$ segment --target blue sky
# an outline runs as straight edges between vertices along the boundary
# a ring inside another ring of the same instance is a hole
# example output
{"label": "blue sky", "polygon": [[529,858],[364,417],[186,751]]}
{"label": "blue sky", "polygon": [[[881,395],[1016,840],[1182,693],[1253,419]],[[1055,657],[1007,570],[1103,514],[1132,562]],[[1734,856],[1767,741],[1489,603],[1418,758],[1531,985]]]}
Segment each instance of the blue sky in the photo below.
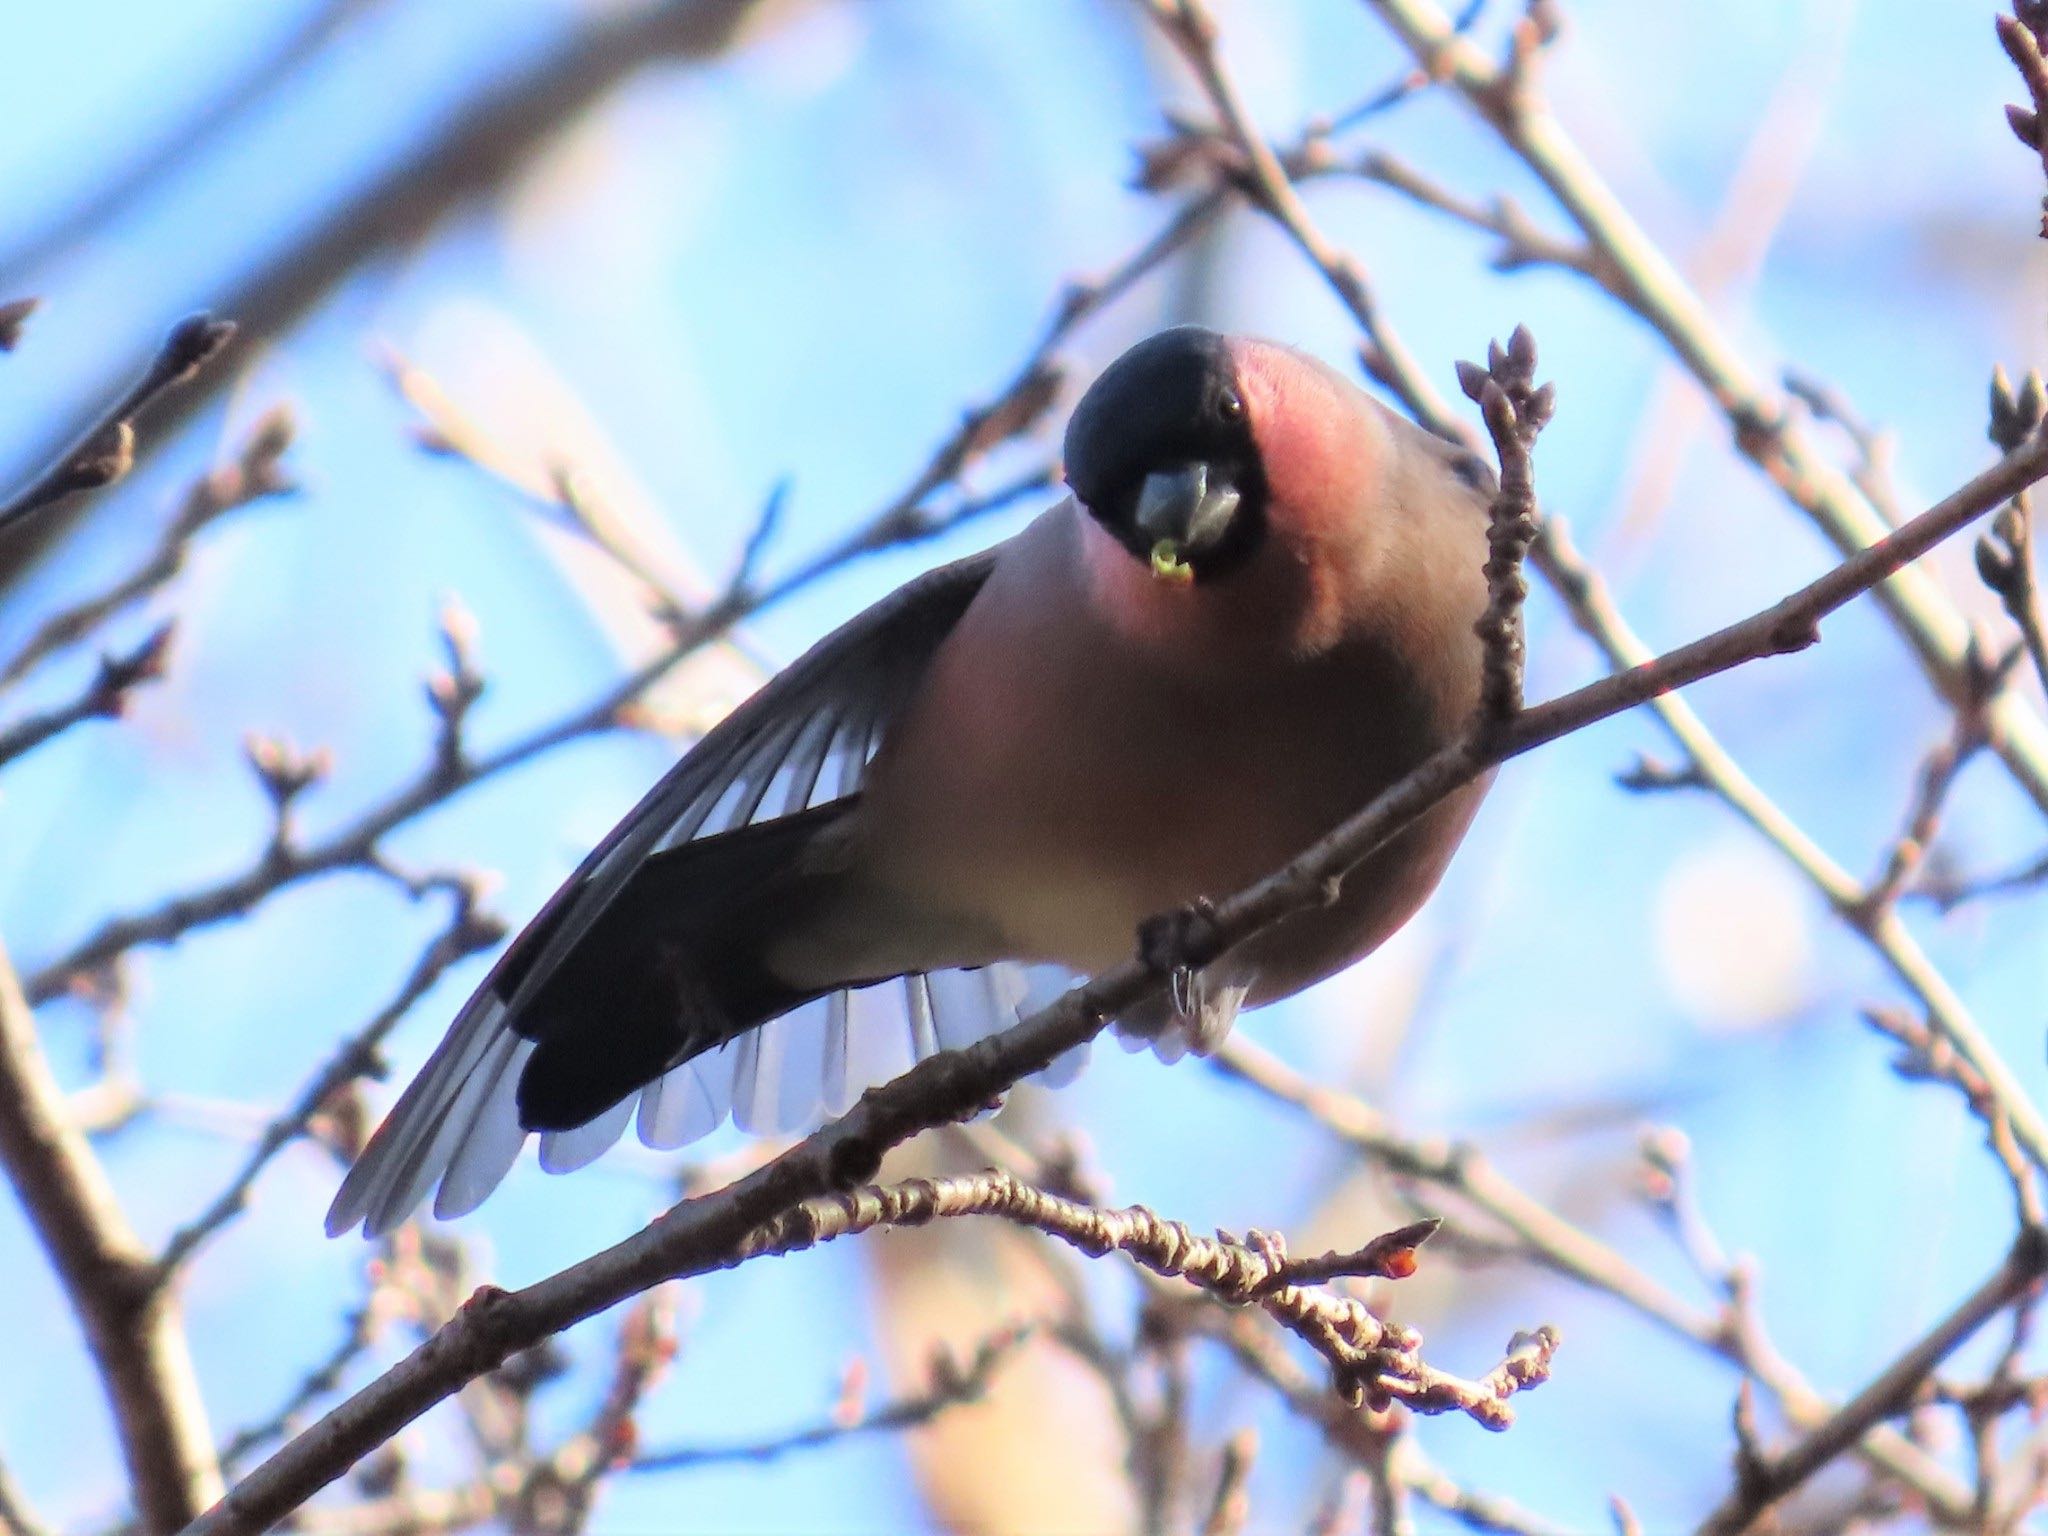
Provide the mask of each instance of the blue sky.
{"label": "blue sky", "polygon": [[[1127,186],[1132,143],[1157,131],[1161,66],[1126,9],[1096,0],[814,5],[711,70],[650,71],[573,130],[501,198],[355,275],[137,474],[0,612],[0,649],[146,545],[182,483],[278,398],[301,413],[300,497],[235,516],[153,611],[184,614],[176,670],[121,726],[78,730],[0,782],[0,930],[24,967],[63,949],[99,915],[240,868],[265,827],[239,744],[250,728],[334,747],[337,773],[304,810],[316,831],[378,798],[417,765],[429,737],[417,686],[445,594],[475,612],[493,685],[474,722],[487,744],[546,720],[617,674],[622,641],[568,588],[513,497],[466,466],[421,457],[375,356],[395,347],[533,454],[571,452],[654,537],[713,578],[728,569],[771,487],[791,486],[770,569],[792,566],[904,485],[964,408],[1010,376],[1068,277],[1106,269],[1164,214]],[[1441,894],[1405,937],[1354,975],[1247,1022],[1253,1037],[1325,1076],[1358,1079],[1415,976],[1450,955],[1400,1059],[1391,1101],[1405,1126],[1478,1139],[1510,1171],[1685,1288],[1682,1262],[1624,1195],[1634,1126],[1655,1117],[1694,1137],[1706,1205],[1730,1246],[1759,1255],[1772,1328],[1816,1383],[1848,1391],[1992,1264],[2007,1214],[1971,1127],[1942,1093],[1899,1085],[1855,1009],[1892,996],[1872,964],[1714,803],[1623,795],[1611,774],[1662,741],[1647,718],[1612,722],[1508,768]],[[2030,238],[2040,175],[2001,121],[2012,86],[1984,14],[1962,6],[1750,0],[1699,13],[1587,0],[1550,75],[1566,119],[1658,238],[1695,253],[1794,61],[1823,115],[1755,290],[1724,302],[1726,322],[1766,373],[1796,362],[1895,431],[1903,481],[1931,498],[1983,463],[1984,379],[2040,360],[2042,265]],[[565,0],[382,0],[301,85],[33,281],[47,306],[0,374],[0,470],[10,475],[86,392],[476,89],[553,44],[583,13]],[[1676,643],[1781,594],[1823,567],[1822,543],[1705,429],[1650,519],[1623,516],[1662,366],[1654,340],[1565,274],[1494,275],[1484,244],[1370,189],[1330,185],[1312,196],[1438,381],[1519,321],[1534,329],[1561,402],[1538,477],[1651,642]],[[173,1229],[240,1160],[244,1134],[397,986],[434,921],[370,880],[337,878],[137,964],[137,1050],[165,1110],[100,1146],[146,1234]],[[1718,1494],[1733,1381],[1609,1306],[1518,1268],[1419,1302],[1438,1358],[1481,1369],[1517,1325],[1562,1322],[1560,1369],[1505,1437],[1446,1420],[1418,1431],[1433,1458],[1574,1528],[1599,1522],[1610,1490],[1667,1523]],[[47,219],[293,24],[297,4],[96,2],[10,17],[11,108],[0,128],[0,242]],[[1707,685],[1696,702],[1752,773],[1852,870],[1872,867],[1943,718],[1881,623],[1859,608],[1815,652]],[[1202,1072],[1109,1052],[1044,1114],[1085,1129],[1117,1191],[1197,1225],[1297,1227],[1317,1214],[1335,1165],[1325,1143]],[[683,1362],[645,1417],[648,1439],[719,1438],[809,1421],[829,1400],[838,1362],[871,1348],[869,1261],[850,1246],[697,1284]],[[260,1417],[329,1345],[365,1251],[314,1235],[336,1171],[304,1147],[278,1161],[249,1215],[196,1268],[186,1303],[216,1425]],[[406,860],[496,869],[499,910],[523,918],[675,753],[668,741],[621,737],[577,744],[408,828],[393,846]],[[22,1222],[0,1210],[11,1317],[10,1376],[45,1388],[0,1393],[0,1456],[56,1518],[110,1516],[116,1463],[82,1354]],[[747,1470],[621,1481],[593,1528],[876,1531],[921,1519],[900,1447],[880,1440]],[[1261,120],[1278,135],[1382,83],[1402,62],[1362,7],[1334,0],[1225,5],[1227,43]],[[527,1167],[464,1229],[509,1283],[536,1278],[629,1231],[662,1198],[656,1163],[632,1156],[563,1182]],[[1921,924],[1935,953],[2037,1092],[2048,951],[2040,897]],[[1347,360],[1355,338],[1331,298],[1269,230],[1230,225],[1203,317]],[[1471,194],[1504,188],[1547,217],[1540,195],[1450,101],[1420,98],[1369,136]],[[929,547],[864,562],[759,619],[747,642],[779,660],[946,551]],[[1253,1507],[1284,1516],[1318,1474],[1304,1436],[1282,1450],[1269,1403],[1218,1378],[1204,1381],[1200,1428],[1267,1427]],[[1980,763],[1950,824],[1965,863],[2003,865],[2040,845],[2039,821]],[[1174,283],[1154,280],[1077,339],[1077,377],[1180,311]],[[1595,663],[1544,596],[1530,616],[1538,690],[1583,681]],[[392,1048],[402,1081],[479,973],[466,967],[417,1006]],[[545,1399],[565,1425],[585,1410],[612,1319],[578,1335],[588,1367]],[[48,1047],[74,1081],[86,1074],[76,1013],[45,1009]],[[1564,1137],[1525,1127],[1585,1104],[1621,1107]],[[61,697],[90,659],[53,664],[19,698]]]}

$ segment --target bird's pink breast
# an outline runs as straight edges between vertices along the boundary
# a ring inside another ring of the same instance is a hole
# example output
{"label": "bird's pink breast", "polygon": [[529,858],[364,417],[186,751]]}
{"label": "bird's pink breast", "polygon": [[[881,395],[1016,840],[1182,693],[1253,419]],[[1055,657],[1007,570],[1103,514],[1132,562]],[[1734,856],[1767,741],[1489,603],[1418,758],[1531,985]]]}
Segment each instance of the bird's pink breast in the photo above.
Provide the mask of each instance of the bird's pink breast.
{"label": "bird's pink breast", "polygon": [[[1413,756],[1412,731],[1378,705],[1374,683],[1347,653],[1301,661],[1214,623],[1151,604],[1215,596],[1159,584],[1104,537],[1102,541],[1138,582],[1135,592],[1105,591],[1090,541],[1103,537],[1077,514],[1054,512],[1022,536],[944,647],[871,779],[863,818],[881,876],[933,903],[989,917],[1016,955],[1094,970],[1128,954],[1141,919],[1201,896],[1223,895],[1271,871],[1384,786]],[[1306,968],[1322,975],[1383,936],[1380,918],[1365,912],[1321,938]]]}

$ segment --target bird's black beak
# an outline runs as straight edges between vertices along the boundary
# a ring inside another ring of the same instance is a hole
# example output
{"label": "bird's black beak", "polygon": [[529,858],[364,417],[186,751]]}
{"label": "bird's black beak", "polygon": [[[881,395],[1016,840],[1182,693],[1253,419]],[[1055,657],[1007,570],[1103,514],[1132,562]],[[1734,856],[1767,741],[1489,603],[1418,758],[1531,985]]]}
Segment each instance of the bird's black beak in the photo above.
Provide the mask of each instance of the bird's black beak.
{"label": "bird's black beak", "polygon": [[1150,473],[1142,483],[1133,521],[1148,546],[1153,573],[1165,581],[1188,582],[1194,577],[1191,561],[1217,546],[1229,531],[1241,500],[1239,489],[1210,463],[1197,461],[1173,470]]}

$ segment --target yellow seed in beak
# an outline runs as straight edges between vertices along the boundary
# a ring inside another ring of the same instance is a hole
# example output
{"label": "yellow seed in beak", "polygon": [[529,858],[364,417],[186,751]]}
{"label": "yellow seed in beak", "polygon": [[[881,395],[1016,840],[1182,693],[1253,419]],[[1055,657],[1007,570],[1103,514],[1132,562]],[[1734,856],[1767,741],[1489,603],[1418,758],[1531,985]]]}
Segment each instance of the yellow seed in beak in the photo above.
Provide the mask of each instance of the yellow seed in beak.
{"label": "yellow seed in beak", "polygon": [[1182,558],[1176,540],[1162,538],[1152,548],[1150,555],[1151,570],[1156,577],[1177,584],[1187,584],[1192,582],[1194,574],[1191,566]]}

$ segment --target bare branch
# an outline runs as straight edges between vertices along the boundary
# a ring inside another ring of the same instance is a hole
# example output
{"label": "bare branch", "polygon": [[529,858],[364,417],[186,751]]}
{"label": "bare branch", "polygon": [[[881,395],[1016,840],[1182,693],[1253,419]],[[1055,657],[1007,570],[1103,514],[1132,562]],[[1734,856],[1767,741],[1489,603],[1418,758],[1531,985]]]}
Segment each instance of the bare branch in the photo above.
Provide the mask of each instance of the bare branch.
{"label": "bare branch", "polygon": [[81,722],[94,719],[118,719],[125,713],[132,690],[163,678],[175,625],[167,620],[125,653],[103,655],[91,680],[74,699],[0,729],[0,768],[11,763]]}
{"label": "bare branch", "polygon": [[2009,1305],[2048,1270],[2048,1235],[2033,1227],[2024,1229],[2004,1264],[1971,1295],[1827,1421],[1782,1455],[1755,1460],[1744,1469],[1735,1491],[1702,1523],[1702,1536],[1732,1536],[1749,1529],[1762,1513],[1857,1441],[1871,1427],[1901,1412],[1942,1360],[1988,1320]]}
{"label": "bare branch", "polygon": [[149,1255],[127,1222],[109,1182],[83,1137],[66,1119],[63,1096],[37,1041],[31,1015],[4,954],[0,954],[0,1161],[80,1321],[115,1418],[133,1499],[142,1522],[153,1533],[177,1530],[220,1496],[222,1485],[198,1384],[174,1298],[152,1285]]}
{"label": "bare branch", "polygon": [[662,1472],[738,1462],[771,1462],[791,1453],[831,1444],[849,1438],[921,1427],[956,1405],[980,1401],[1001,1369],[1036,1332],[1034,1325],[1005,1328],[982,1339],[963,1362],[943,1350],[933,1358],[930,1385],[923,1390],[851,1415],[837,1413],[816,1424],[759,1440],[712,1446],[689,1445],[636,1451],[627,1467],[634,1472]]}
{"label": "bare branch", "polygon": [[[1732,1326],[1728,1309],[1710,1312],[1689,1305],[1605,1243],[1555,1214],[1506,1178],[1473,1148],[1401,1137],[1374,1110],[1353,1097],[1310,1081],[1241,1038],[1226,1041],[1214,1059],[1228,1074],[1310,1116],[1369,1160],[1399,1177],[1421,1180],[1458,1198],[1513,1235],[1526,1257],[1592,1290],[1609,1295],[1674,1336],[1700,1346],[1760,1380],[1774,1394],[1791,1422],[1808,1427],[1822,1423],[1836,1410],[1767,1343],[1751,1315],[1749,1327]],[[1875,1466],[1907,1485],[1947,1518],[1965,1519],[1970,1501],[1963,1487],[1934,1459],[1895,1432],[1880,1427],[1867,1436],[1860,1451]],[[1730,1272],[1714,1244],[1687,1239],[1687,1250],[1716,1294],[1728,1290]]]}
{"label": "bare branch", "polygon": [[281,464],[297,430],[290,410],[279,406],[265,413],[251,429],[231,461],[206,473],[187,489],[176,514],[142,562],[103,591],[44,620],[0,670],[0,686],[15,681],[51,653],[79,641],[127,606],[168,584],[183,570],[196,535],[222,516],[261,500],[291,494],[295,487]]}

